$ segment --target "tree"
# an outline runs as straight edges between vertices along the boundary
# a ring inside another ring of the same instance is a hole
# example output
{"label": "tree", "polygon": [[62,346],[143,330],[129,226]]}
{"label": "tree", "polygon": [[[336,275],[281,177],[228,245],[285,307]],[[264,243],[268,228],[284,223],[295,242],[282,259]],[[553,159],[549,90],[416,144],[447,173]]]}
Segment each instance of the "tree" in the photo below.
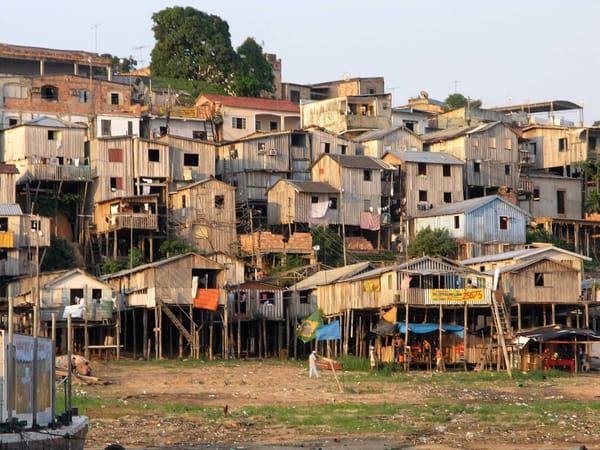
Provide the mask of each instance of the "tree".
{"label": "tree", "polygon": [[[581,161],[579,162],[573,163],[573,167],[580,168],[583,172],[586,188],[585,209],[587,213],[600,213],[600,162]],[[587,180],[592,181],[594,188],[587,190]]]}
{"label": "tree", "polygon": [[111,66],[115,74],[126,73],[130,72],[135,69],[137,65],[137,61],[131,56],[127,58],[123,58],[109,54],[102,54],[101,57],[106,58],[111,58],[112,62]]}
{"label": "tree", "polygon": [[337,233],[326,226],[318,226],[311,228],[310,232],[312,237],[313,246],[318,246],[319,250],[316,255],[317,259],[323,264],[330,267],[340,267],[344,265],[343,251],[343,244],[342,237]]}
{"label": "tree", "polygon": [[67,240],[61,239],[52,234],[51,239],[51,244],[45,254],[41,265],[43,271],[52,271],[56,270],[69,269],[75,267],[75,258],[73,248]]}
{"label": "tree", "polygon": [[480,100],[471,100],[467,98],[463,95],[459,93],[455,93],[448,96],[445,101],[443,107],[445,111],[450,111],[464,107],[468,106],[472,108],[478,108],[482,105]]}
{"label": "tree", "polygon": [[251,97],[256,97],[260,96],[261,92],[274,92],[275,88],[274,83],[274,78],[272,65],[267,61],[262,48],[253,38],[247,38],[243,44],[236,50],[240,60],[238,69],[236,73],[232,88],[236,95]]}
{"label": "tree", "polygon": [[176,255],[188,253],[194,251],[194,248],[186,243],[182,240],[177,238],[171,238],[164,241],[159,248],[159,252],[162,257],[168,258]]}
{"label": "tree", "polygon": [[153,76],[201,80],[216,84],[229,85],[238,64],[238,56],[232,48],[228,24],[217,16],[207,14],[190,7],[177,7],[167,8],[152,15],[153,25],[153,30],[156,42],[151,54],[151,68]]}
{"label": "tree", "polygon": [[413,258],[427,255],[434,256],[436,255],[454,258],[457,250],[456,243],[447,229],[432,229],[429,226],[418,232],[412,242],[407,249],[409,257]]}

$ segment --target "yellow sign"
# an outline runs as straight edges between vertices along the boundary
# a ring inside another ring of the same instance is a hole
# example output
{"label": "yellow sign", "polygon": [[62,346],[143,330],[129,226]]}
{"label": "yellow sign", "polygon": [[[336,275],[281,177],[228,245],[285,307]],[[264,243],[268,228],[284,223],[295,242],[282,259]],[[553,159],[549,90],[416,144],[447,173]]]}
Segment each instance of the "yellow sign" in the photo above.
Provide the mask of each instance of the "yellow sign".
{"label": "yellow sign", "polygon": [[430,302],[439,304],[448,303],[465,303],[484,304],[486,303],[484,289],[435,289],[430,291]]}

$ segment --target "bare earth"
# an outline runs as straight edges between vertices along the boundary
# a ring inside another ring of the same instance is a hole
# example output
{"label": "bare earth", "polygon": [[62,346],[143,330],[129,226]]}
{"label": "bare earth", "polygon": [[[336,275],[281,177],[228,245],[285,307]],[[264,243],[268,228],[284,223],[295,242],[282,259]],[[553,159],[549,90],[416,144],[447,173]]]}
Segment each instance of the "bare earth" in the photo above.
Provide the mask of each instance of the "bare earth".
{"label": "bare earth", "polygon": [[[322,371],[320,380],[309,379],[306,363],[285,365],[260,361],[203,365],[195,368],[180,366],[168,368],[141,364],[133,366],[93,361],[94,375],[109,383],[105,385],[73,385],[74,406],[79,396],[118,401],[119,406],[103,406],[86,411],[90,419],[87,448],[102,449],[109,444],[118,443],[127,448],[209,448],[213,449],[306,448],[389,449],[393,448],[446,449],[559,449],[600,448],[600,373],[587,374],[520,383],[491,383],[483,389],[473,389],[468,386],[441,388],[437,382],[418,382],[428,376],[441,381],[445,377],[453,377],[453,373],[431,374],[417,371],[407,374],[400,373],[391,376],[411,378],[410,382],[396,383],[389,382],[389,375],[377,375],[355,382],[351,374],[338,373],[338,378],[343,387],[342,393],[331,371]],[[535,428],[505,429],[501,424],[479,423],[453,416],[443,426],[410,416],[400,408],[395,416],[384,418],[404,423],[410,420],[419,432],[412,435],[390,434],[379,435],[356,433],[340,436],[327,432],[327,419],[309,435],[294,428],[244,420],[244,407],[272,405],[283,406],[306,405],[311,403],[398,404],[456,403],[501,402],[522,405],[534,400],[558,399],[579,400],[586,415],[578,411],[560,412],[553,426],[540,422]],[[152,405],[182,403],[191,406],[215,407],[219,420],[213,420],[188,411],[165,413],[153,410]],[[142,413],[130,406],[142,402],[148,407]]]}

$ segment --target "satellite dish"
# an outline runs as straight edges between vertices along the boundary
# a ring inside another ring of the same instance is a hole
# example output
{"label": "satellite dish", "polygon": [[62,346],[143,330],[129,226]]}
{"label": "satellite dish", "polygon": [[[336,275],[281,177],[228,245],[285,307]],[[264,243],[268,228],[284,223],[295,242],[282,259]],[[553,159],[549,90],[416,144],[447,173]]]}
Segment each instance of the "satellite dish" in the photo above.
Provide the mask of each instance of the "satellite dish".
{"label": "satellite dish", "polygon": [[346,72],[345,72],[343,76],[343,78],[346,82],[347,81],[349,80],[351,76],[350,77],[350,73]]}
{"label": "satellite dish", "polygon": [[423,90],[420,93],[420,94],[423,98],[428,99],[429,97],[429,95],[427,91]]}

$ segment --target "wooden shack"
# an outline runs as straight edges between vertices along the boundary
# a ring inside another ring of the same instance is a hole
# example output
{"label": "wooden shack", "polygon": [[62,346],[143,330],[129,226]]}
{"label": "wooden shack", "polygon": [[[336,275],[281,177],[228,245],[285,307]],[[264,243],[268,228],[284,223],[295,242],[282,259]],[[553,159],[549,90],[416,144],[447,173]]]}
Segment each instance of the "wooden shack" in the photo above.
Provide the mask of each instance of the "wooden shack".
{"label": "wooden shack", "polygon": [[[66,353],[68,344],[67,339],[67,317],[71,316],[74,330],[73,343],[75,351],[83,353],[89,358],[91,349],[104,347],[107,336],[112,344],[110,349],[119,351],[113,345],[119,345],[118,316],[119,304],[111,287],[97,278],[79,269],[57,271],[41,273],[37,276],[19,277],[7,283],[6,289],[15,306],[20,312],[20,317],[27,317],[38,297],[37,290],[39,285],[40,322],[44,334],[49,336],[53,321],[57,329],[57,352]],[[25,331],[22,327],[23,321],[18,323],[18,330]]]}
{"label": "wooden shack", "polygon": [[382,192],[382,178],[385,172],[392,172],[397,170],[394,166],[376,158],[364,156],[334,155],[324,154],[316,161],[312,168],[312,180],[327,183],[341,192],[340,197],[340,215],[341,223],[347,226],[361,227],[361,223],[365,227],[364,213],[370,213],[368,228],[374,231],[380,227],[380,215],[382,204],[382,195],[388,195]]}
{"label": "wooden shack", "polygon": [[[225,354],[226,319],[215,317],[215,312],[223,310],[227,299],[225,266],[195,253],[186,253],[144,265],[102,276],[101,279],[111,285],[114,290],[125,295],[125,309],[122,313],[123,342],[124,348],[136,354],[141,350],[144,357],[150,357],[153,346],[155,358],[160,359],[163,354],[183,356],[185,350],[191,357],[199,357],[202,351],[211,358],[215,352]],[[205,307],[194,307],[201,304]]]}
{"label": "wooden shack", "polygon": [[267,191],[267,198],[268,210],[267,216],[269,225],[286,225],[291,229],[292,225],[294,230],[306,230],[310,226],[322,224],[333,224],[337,225],[341,223],[339,206],[340,192],[326,182],[320,182],[289,180],[280,180]]}
{"label": "wooden shack", "polygon": [[519,183],[521,155],[519,149],[519,135],[503,122],[492,122],[469,126],[456,127],[421,135],[424,151],[448,153],[465,162],[464,171],[464,184],[467,197],[476,197],[494,194],[503,189],[515,192],[519,190]]}
{"label": "wooden shack", "polygon": [[[581,297],[581,284],[579,280],[579,271],[569,264],[562,263],[542,255],[539,257],[498,268],[500,279],[498,288],[502,291],[504,300],[512,312],[511,316],[515,317],[516,330],[559,323],[563,325],[588,328],[589,324],[589,317],[588,302]],[[488,275],[493,275],[489,270]]]}
{"label": "wooden shack", "polygon": [[34,215],[23,215],[20,205],[15,203],[0,203],[0,277],[11,277],[35,273],[36,267],[36,256],[50,245],[50,218]]}
{"label": "wooden shack", "polygon": [[419,216],[414,218],[414,232],[416,233],[428,227],[432,229],[447,229],[450,236],[458,241],[458,259],[464,259],[523,248],[526,241],[526,233],[529,216],[524,210],[497,195],[484,197],[476,198],[437,207],[424,212]]}
{"label": "wooden shack", "polygon": [[215,176],[215,160],[217,153],[216,144],[214,143],[171,135],[166,135],[158,140],[168,144],[169,150],[170,169],[169,180],[174,181],[197,181]]}
{"label": "wooden shack", "polygon": [[228,253],[235,253],[237,243],[235,200],[235,188],[223,182],[213,178],[209,178],[182,186],[169,193],[169,201],[170,209],[169,222],[176,236],[193,246],[199,253],[213,253],[217,251]]}

